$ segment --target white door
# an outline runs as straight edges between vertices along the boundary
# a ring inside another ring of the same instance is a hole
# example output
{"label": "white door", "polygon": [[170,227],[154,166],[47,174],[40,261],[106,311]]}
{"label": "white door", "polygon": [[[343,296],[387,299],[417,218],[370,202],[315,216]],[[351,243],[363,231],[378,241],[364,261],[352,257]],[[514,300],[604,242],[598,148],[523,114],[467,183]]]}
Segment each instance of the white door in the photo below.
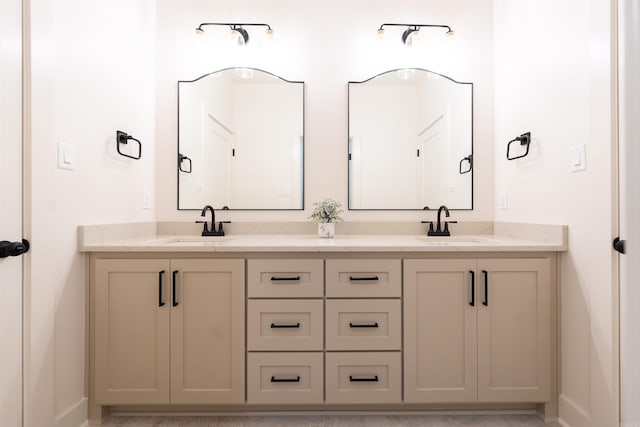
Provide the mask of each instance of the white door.
{"label": "white door", "polygon": [[[0,5],[0,241],[22,242],[22,5],[21,0],[1,0]],[[4,427],[22,426],[22,257],[0,257],[0,425]]]}
{"label": "white door", "polygon": [[640,171],[639,167],[640,153],[640,68],[640,40],[637,35],[640,30],[640,2],[627,0],[619,2],[619,80],[620,156],[619,168],[620,186],[620,237],[626,241],[625,254],[620,256],[620,344],[621,420],[623,426],[640,425],[640,406],[637,401],[640,394],[640,330],[640,311],[638,307],[640,303],[640,265],[638,261],[638,245],[640,241]]}

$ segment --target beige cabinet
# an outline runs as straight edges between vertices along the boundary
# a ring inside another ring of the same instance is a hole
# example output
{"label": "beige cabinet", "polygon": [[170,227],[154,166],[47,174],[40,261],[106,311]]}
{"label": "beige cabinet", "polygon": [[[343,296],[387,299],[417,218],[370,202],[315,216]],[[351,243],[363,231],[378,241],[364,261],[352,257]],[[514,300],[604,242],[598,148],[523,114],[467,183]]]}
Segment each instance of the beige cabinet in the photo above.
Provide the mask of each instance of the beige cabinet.
{"label": "beige cabinet", "polygon": [[167,260],[145,259],[96,259],[95,264],[94,303],[94,401],[102,405],[119,404],[192,403],[197,404],[242,403],[244,399],[244,260],[177,259]]}
{"label": "beige cabinet", "polygon": [[548,259],[470,259],[404,260],[404,310],[405,322],[404,337],[405,401],[410,402],[512,402],[516,401],[543,402],[550,400],[550,335],[551,323],[550,300],[550,263]]}
{"label": "beige cabinet", "polygon": [[248,291],[247,310],[247,400],[248,404],[322,404],[324,399],[324,259],[249,259],[247,266],[247,287]]}

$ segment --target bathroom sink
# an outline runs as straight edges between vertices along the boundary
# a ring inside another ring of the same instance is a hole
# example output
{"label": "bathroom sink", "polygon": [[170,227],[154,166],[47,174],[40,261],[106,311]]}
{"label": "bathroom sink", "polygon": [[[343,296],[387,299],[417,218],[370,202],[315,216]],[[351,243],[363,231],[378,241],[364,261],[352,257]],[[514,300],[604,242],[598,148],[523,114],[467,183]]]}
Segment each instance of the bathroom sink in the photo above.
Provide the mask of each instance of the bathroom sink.
{"label": "bathroom sink", "polygon": [[154,240],[147,242],[156,245],[183,246],[212,246],[221,245],[235,239],[231,237],[199,237],[195,236],[193,237],[177,237],[163,238]]}
{"label": "bathroom sink", "polygon": [[426,243],[437,245],[471,245],[475,244],[488,243],[490,240],[486,238],[467,236],[451,236],[447,237],[435,236],[417,236],[416,239]]}

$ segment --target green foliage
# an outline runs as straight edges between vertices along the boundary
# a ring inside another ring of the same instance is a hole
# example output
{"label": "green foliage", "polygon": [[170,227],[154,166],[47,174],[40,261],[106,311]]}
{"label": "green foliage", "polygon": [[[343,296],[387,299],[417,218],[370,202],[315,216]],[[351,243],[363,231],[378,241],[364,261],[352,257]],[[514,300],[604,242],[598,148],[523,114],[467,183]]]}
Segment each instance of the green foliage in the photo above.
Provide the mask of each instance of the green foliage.
{"label": "green foliage", "polygon": [[309,219],[310,219],[315,223],[334,223],[342,220],[342,218],[338,215],[344,211],[341,208],[341,203],[332,199],[328,198],[320,202],[317,202],[313,204],[315,207]]}

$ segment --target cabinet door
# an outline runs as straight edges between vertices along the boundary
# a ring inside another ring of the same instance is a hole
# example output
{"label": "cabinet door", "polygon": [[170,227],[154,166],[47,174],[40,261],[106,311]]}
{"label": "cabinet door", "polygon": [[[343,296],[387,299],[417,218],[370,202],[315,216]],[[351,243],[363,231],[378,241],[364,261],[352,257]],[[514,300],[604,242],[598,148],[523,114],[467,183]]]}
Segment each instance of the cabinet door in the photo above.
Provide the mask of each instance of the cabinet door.
{"label": "cabinet door", "polygon": [[172,293],[171,306],[171,403],[187,404],[243,403],[244,396],[244,260],[171,260]]}
{"label": "cabinet door", "polygon": [[472,274],[476,269],[476,260],[460,259],[446,259],[442,260],[404,260],[404,364],[404,372],[405,402],[469,402],[477,400],[477,344],[476,337],[478,293],[476,276],[475,302],[472,290]]}
{"label": "cabinet door", "polygon": [[146,260],[96,259],[94,304],[95,310],[94,341],[95,402],[99,404],[125,404],[129,403],[144,404],[169,403],[169,348],[170,344],[169,329],[170,316],[169,291],[169,260]]}
{"label": "cabinet door", "polygon": [[478,311],[478,399],[485,402],[506,401],[519,401],[538,402],[549,401],[550,394],[550,264],[548,259],[494,259],[496,260],[478,260],[478,272],[482,289]]}

